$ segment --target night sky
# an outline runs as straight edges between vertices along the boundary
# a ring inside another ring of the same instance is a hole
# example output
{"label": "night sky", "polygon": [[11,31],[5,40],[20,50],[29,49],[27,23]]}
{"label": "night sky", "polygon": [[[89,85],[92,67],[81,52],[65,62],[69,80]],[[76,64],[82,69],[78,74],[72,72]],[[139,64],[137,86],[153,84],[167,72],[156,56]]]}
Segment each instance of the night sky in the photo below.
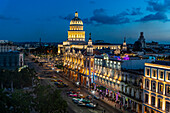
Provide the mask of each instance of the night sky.
{"label": "night sky", "polygon": [[147,42],[156,41],[160,43],[170,43],[170,0],[0,0],[0,40],[23,41],[39,41],[40,36],[43,42],[47,41],[50,42],[59,42],[67,40],[67,30],[69,29],[69,25],[70,21],[74,16],[76,10],[79,14],[79,18],[83,19],[84,25],[84,29],[86,32],[86,40],[88,40],[88,35],[90,31],[92,34],[92,40],[105,40],[106,42],[117,43],[122,43],[125,36],[127,39],[127,43],[134,43],[138,38],[141,31],[143,31],[145,38]]}

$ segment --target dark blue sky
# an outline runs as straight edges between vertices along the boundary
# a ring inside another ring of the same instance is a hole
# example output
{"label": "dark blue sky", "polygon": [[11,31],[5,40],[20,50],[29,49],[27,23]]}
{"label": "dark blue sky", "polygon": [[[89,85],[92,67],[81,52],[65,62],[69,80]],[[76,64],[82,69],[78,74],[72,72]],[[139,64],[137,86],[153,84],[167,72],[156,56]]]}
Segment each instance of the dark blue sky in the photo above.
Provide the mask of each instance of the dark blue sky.
{"label": "dark blue sky", "polygon": [[41,36],[43,41],[54,42],[63,41],[67,40],[67,31],[69,28],[69,22],[74,16],[75,11],[78,11],[79,17],[83,20],[84,24],[84,29],[86,32],[86,39],[87,41],[89,32],[92,32],[92,40],[105,40],[106,42],[117,43],[123,43],[123,37],[127,37],[127,43],[133,43],[137,40],[141,31],[143,31],[147,42],[153,41],[157,41],[161,43],[170,43],[170,0],[0,0],[0,40],[4,39],[14,41],[38,41]]}

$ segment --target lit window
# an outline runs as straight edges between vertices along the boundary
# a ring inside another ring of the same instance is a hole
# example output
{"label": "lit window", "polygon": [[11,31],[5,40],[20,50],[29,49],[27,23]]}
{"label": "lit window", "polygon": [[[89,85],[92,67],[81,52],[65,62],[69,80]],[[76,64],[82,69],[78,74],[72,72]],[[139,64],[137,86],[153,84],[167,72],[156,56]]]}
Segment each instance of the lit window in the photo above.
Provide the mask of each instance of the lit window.
{"label": "lit window", "polygon": [[162,94],[163,92],[163,85],[161,83],[159,86],[159,90]]}
{"label": "lit window", "polygon": [[170,111],[170,102],[166,101],[166,111],[169,113]]}
{"label": "lit window", "polygon": [[145,85],[146,89],[149,89],[149,80],[146,79],[146,85],[145,83],[146,87]]}
{"label": "lit window", "polygon": [[169,81],[170,79],[170,73],[167,73],[168,79]]}
{"label": "lit window", "polygon": [[151,98],[151,105],[154,106],[155,106],[155,97],[153,95]]}
{"label": "lit window", "polygon": [[158,108],[161,109],[162,109],[162,99],[158,99]]}
{"label": "lit window", "polygon": [[153,81],[152,86],[153,90],[157,89],[156,88],[156,83],[154,82]]}
{"label": "lit window", "polygon": [[148,94],[145,94],[145,103],[148,103]]}
{"label": "lit window", "polygon": [[152,76],[155,77],[156,77],[156,70],[153,70],[152,72]]}
{"label": "lit window", "polygon": [[146,69],[146,75],[148,75],[149,77],[150,73],[150,69]]}
{"label": "lit window", "polygon": [[163,76],[164,74],[162,70],[160,73],[160,78],[163,79]]}

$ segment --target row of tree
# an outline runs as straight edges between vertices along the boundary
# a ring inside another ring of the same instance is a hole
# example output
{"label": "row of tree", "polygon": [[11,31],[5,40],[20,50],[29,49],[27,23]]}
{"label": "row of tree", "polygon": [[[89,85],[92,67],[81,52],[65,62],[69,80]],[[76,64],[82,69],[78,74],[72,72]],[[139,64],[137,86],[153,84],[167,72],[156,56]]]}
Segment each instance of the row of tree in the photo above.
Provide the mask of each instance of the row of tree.
{"label": "row of tree", "polygon": [[32,91],[28,92],[21,90],[16,90],[12,93],[7,92],[1,89],[0,92],[0,109],[1,113],[11,113],[9,112],[16,113],[28,113],[32,112],[43,113],[65,113],[67,110],[67,105],[66,101],[62,99],[60,95],[60,91],[56,89],[57,90],[53,90],[50,86],[43,86],[39,85]]}
{"label": "row of tree", "polygon": [[[65,113],[67,108],[67,102],[62,98],[59,90],[51,88],[50,86],[44,86],[40,85],[37,78],[36,73],[34,69],[26,68],[25,68],[20,71],[16,70],[14,71],[4,70],[0,70],[0,81],[1,85],[0,94],[0,109],[1,113],[8,113],[12,112],[17,113],[28,113],[32,112],[43,113]],[[25,87],[29,87],[27,90],[23,88]],[[31,87],[29,86],[33,86],[33,83],[35,87]],[[10,89],[12,90],[5,90],[7,89],[11,88]]]}
{"label": "row of tree", "polygon": [[6,88],[11,88],[11,90],[15,89],[13,88],[18,89],[26,87],[32,86],[33,80],[34,80],[38,77],[35,76],[35,72],[36,73],[34,69],[26,68],[22,69],[21,71],[15,70],[13,71],[9,70],[5,70],[1,69],[0,72],[0,77],[1,89]]}

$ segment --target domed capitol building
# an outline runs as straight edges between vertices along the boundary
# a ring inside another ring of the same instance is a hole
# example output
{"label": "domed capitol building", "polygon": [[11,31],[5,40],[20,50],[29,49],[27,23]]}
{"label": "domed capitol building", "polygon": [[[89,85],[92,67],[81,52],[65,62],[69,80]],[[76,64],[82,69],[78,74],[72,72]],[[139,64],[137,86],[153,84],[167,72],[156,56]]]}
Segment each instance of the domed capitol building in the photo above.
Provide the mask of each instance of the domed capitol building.
{"label": "domed capitol building", "polygon": [[[78,49],[82,50],[87,48],[88,45],[86,41],[85,40],[85,31],[83,29],[84,25],[83,27],[83,22],[78,16],[78,12],[75,12],[75,16],[70,22],[70,24],[68,32],[68,37],[67,41],[64,41],[63,44],[59,44],[58,47],[58,52],[59,54],[63,53],[68,49],[75,48],[73,49]],[[108,43],[97,43],[92,45],[93,47],[93,49],[100,49],[98,50],[108,48],[112,50],[114,50],[115,55],[116,54],[119,54],[121,49],[121,45],[117,45]]]}

